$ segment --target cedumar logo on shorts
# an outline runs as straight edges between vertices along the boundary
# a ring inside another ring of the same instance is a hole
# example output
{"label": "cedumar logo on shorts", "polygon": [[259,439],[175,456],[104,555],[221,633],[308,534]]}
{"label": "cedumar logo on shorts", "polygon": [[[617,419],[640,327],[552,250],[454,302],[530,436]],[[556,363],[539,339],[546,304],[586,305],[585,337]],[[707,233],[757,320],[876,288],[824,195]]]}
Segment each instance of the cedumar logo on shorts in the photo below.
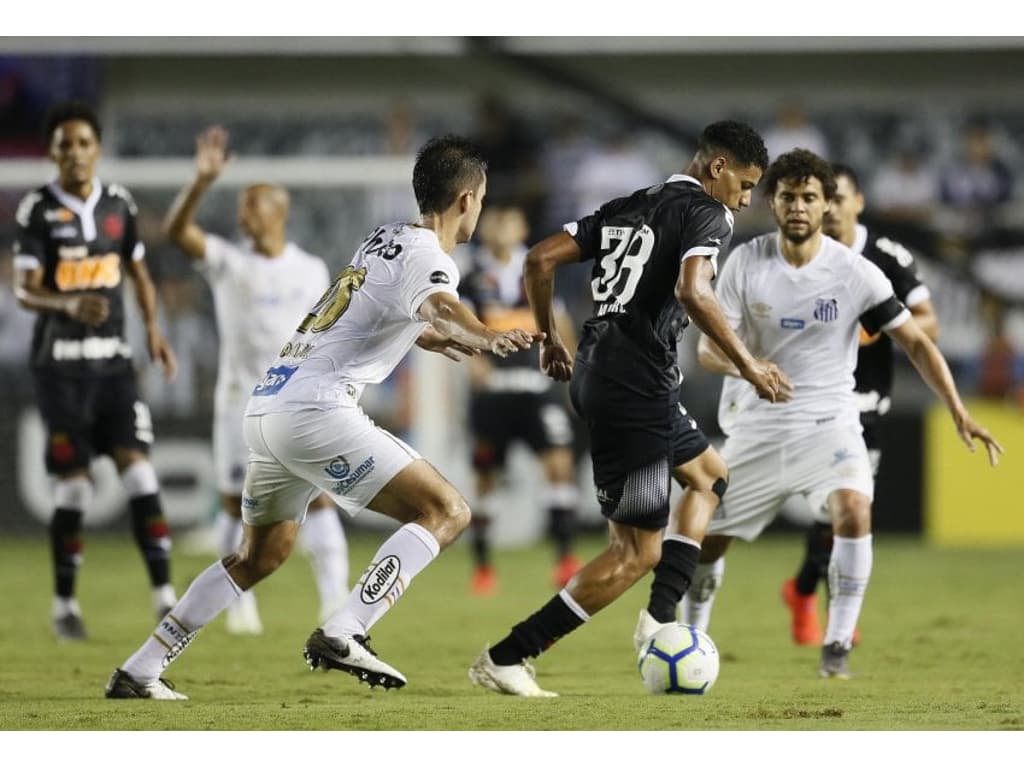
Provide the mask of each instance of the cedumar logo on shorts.
{"label": "cedumar logo on shorts", "polygon": [[327,476],[337,481],[332,488],[333,493],[342,495],[372,472],[375,466],[375,460],[373,456],[368,457],[353,470],[348,460],[339,455],[330,461],[328,465],[324,467],[324,471]]}
{"label": "cedumar logo on shorts", "polygon": [[371,567],[363,578],[360,593],[361,600],[366,604],[375,604],[389,594],[398,581],[401,569],[399,557],[390,555]]}

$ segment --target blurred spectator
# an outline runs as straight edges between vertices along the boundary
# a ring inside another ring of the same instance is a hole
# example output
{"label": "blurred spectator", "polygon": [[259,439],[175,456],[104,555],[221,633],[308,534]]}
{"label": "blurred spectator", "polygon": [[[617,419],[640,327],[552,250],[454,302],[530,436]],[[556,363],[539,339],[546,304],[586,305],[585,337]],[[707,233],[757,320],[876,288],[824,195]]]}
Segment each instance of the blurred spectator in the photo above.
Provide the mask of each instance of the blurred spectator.
{"label": "blurred spectator", "polygon": [[532,232],[539,226],[543,204],[544,186],[539,167],[539,146],[530,128],[507,104],[494,94],[484,94],[478,104],[474,140],[480,147],[488,163],[487,194],[491,199],[517,203],[525,212]]}
{"label": "blurred spectator", "polygon": [[24,368],[28,362],[30,345],[36,314],[22,308],[18,303],[13,290],[14,279],[13,258],[9,249],[5,248],[0,251],[0,368]]}
{"label": "blurred spectator", "polygon": [[771,161],[780,155],[796,148],[806,149],[822,157],[831,157],[828,141],[824,133],[810,121],[802,106],[797,101],[785,101],[779,106],[774,124],[762,133]]}
{"label": "blurred spectator", "polygon": [[892,156],[880,166],[871,183],[869,197],[873,211],[879,217],[894,221],[925,222],[929,219],[938,200],[938,175],[936,169],[927,164],[920,148],[907,144],[898,147]]}
{"label": "blurred spectator", "polygon": [[993,297],[987,296],[981,307],[988,329],[988,337],[980,355],[977,388],[978,395],[986,398],[1002,400],[1014,397],[1018,386],[1017,359],[1016,351],[1005,329],[1006,309],[1002,303]]}
{"label": "blurred spectator", "polygon": [[[416,114],[412,105],[406,102],[399,102],[393,106],[383,127],[383,143],[379,150],[382,154],[396,156],[407,156],[412,158],[428,138],[418,129]],[[374,186],[367,191],[368,220],[385,222],[402,221],[415,221],[418,215],[418,209],[411,185],[407,181],[391,186]]]}
{"label": "blurred spectator", "polygon": [[620,130],[611,134],[602,146],[588,155],[582,162],[571,185],[578,197],[578,207],[576,215],[567,221],[594,213],[600,206],[612,199],[628,195],[637,190],[663,181],[663,174],[642,152],[631,144],[625,131]]}
{"label": "blurred spectator", "polygon": [[986,208],[1010,201],[1014,181],[1013,174],[1008,165],[996,155],[990,130],[984,122],[975,120],[968,123],[963,130],[961,151],[956,159],[942,171],[940,178],[941,201],[958,209],[983,212]]}
{"label": "blurred spectator", "polygon": [[594,141],[584,132],[582,119],[575,112],[566,112],[557,117],[552,137],[543,149],[540,162],[545,191],[545,203],[539,235],[544,236],[559,231],[563,224],[576,220],[580,210],[579,197],[576,189],[566,182],[575,178],[581,165],[596,149]]}

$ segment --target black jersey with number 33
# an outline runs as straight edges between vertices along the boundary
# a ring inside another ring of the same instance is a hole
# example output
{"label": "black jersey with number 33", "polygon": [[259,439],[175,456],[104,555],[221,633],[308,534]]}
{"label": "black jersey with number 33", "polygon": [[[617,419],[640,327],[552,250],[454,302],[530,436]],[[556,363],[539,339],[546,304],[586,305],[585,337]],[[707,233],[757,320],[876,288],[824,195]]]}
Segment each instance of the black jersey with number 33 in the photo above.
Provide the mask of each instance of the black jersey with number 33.
{"label": "black jersey with number 33", "polygon": [[680,384],[676,348],[678,337],[688,322],[674,293],[682,259],[691,257],[708,258],[717,266],[717,255],[727,250],[733,231],[733,213],[706,192],[695,178],[675,174],[668,181],[609,202],[592,215],[564,227],[580,246],[583,260],[594,260],[591,283],[595,314],[584,323],[576,359],[596,373],[647,399],[671,394]]}
{"label": "black jersey with number 33", "polygon": [[33,367],[54,369],[66,375],[107,375],[131,370],[131,352],[124,336],[123,273],[131,260],[143,258],[144,249],[136,234],[136,207],[128,191],[116,184],[104,185],[95,180],[92,193],[87,201],[68,195],[54,182],[23,197],[16,214],[17,232],[15,259],[23,269],[43,269],[43,287],[61,293],[98,293],[109,300],[109,316],[100,326],[89,326],[58,312],[39,312],[32,341],[31,360]]}

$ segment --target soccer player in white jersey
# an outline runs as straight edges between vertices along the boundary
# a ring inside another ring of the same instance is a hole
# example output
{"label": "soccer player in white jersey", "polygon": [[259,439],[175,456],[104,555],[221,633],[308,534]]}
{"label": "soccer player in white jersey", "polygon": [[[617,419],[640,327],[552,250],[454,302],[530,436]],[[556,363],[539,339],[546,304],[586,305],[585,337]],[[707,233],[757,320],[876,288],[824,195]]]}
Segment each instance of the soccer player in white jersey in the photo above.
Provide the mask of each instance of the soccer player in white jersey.
{"label": "soccer player in white jersey", "polygon": [[[220,556],[232,554],[242,541],[241,501],[248,449],[242,433],[243,417],[249,394],[277,355],[299,317],[325,292],[331,280],[325,263],[287,240],[286,233],[290,197],[284,188],[270,184],[254,184],[241,191],[238,203],[238,223],[246,239],[238,244],[206,232],[194,222],[199,200],[220,175],[228,160],[228,133],[220,126],[212,126],[198,136],[196,144],[196,178],[176,197],[163,224],[168,235],[196,264],[212,286],[220,347],[214,411],[213,448],[221,508],[216,521],[217,543]],[[310,503],[309,513],[300,530],[301,543],[312,559],[323,619],[348,591],[347,543],[337,511],[327,494],[320,494]],[[228,631],[233,634],[260,634],[262,626],[253,592],[245,590],[226,612]]]}
{"label": "soccer player in white jersey", "polygon": [[826,508],[834,525],[834,547],[829,566],[830,604],[819,671],[825,677],[849,678],[848,656],[872,566],[871,510],[873,475],[860,424],[854,381],[860,325],[872,333],[884,331],[904,349],[920,374],[948,408],[959,436],[973,452],[975,437],[982,441],[994,466],[1002,449],[992,436],[968,415],[942,354],[895,296],[892,285],[876,265],[822,232],[822,219],[837,188],[833,170],[825,160],[804,149],[780,155],[764,175],[766,192],[778,229],[736,248],[722,270],[716,292],[727,319],[755,355],[775,362],[793,382],[793,394],[787,403],[763,401],[705,335],[697,348],[701,365],[725,375],[718,419],[727,437],[722,453],[730,468],[729,488],[708,528],[695,577],[681,604],[681,620],[706,630],[715,594],[724,573],[724,553],[734,537],[753,541],[774,518],[785,498],[803,494],[814,508]]}
{"label": "soccer player in white jersey", "polygon": [[503,357],[545,337],[516,328],[501,333],[487,328],[458,300],[459,273],[450,253],[473,235],[486,189],[486,164],[477,147],[461,137],[447,136],[429,141],[417,154],[412,183],[421,214],[416,224],[396,223],[377,227],[301,323],[248,400],[244,431],[251,450],[243,498],[244,542],[239,551],[215,563],[201,573],[144,644],[114,672],[105,690],[108,698],[185,699],[159,676],[200,630],[245,591],[278,568],[290,554],[309,499],[324,491],[353,515],[365,506],[403,525],[384,542],[346,600],[308,639],[303,652],[311,668],[344,670],[373,686],[402,687],[407,679],[370,649],[368,631],[408,588],[413,578],[467,527],[471,511],[461,494],[410,446],[373,424],[358,405],[364,386],[385,380],[414,344],[456,359],[486,350]]}

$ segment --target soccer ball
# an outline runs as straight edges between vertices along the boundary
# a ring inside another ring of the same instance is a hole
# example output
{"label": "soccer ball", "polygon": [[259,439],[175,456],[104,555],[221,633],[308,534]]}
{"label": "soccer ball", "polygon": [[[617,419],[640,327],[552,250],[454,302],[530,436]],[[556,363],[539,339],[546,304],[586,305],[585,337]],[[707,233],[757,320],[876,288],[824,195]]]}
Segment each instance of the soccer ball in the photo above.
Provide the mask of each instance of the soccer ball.
{"label": "soccer ball", "polygon": [[674,622],[661,628],[646,641],[640,653],[638,664],[640,675],[647,690],[652,694],[704,694],[716,681],[719,670],[719,655],[715,644],[707,634],[695,627],[680,623]]}

